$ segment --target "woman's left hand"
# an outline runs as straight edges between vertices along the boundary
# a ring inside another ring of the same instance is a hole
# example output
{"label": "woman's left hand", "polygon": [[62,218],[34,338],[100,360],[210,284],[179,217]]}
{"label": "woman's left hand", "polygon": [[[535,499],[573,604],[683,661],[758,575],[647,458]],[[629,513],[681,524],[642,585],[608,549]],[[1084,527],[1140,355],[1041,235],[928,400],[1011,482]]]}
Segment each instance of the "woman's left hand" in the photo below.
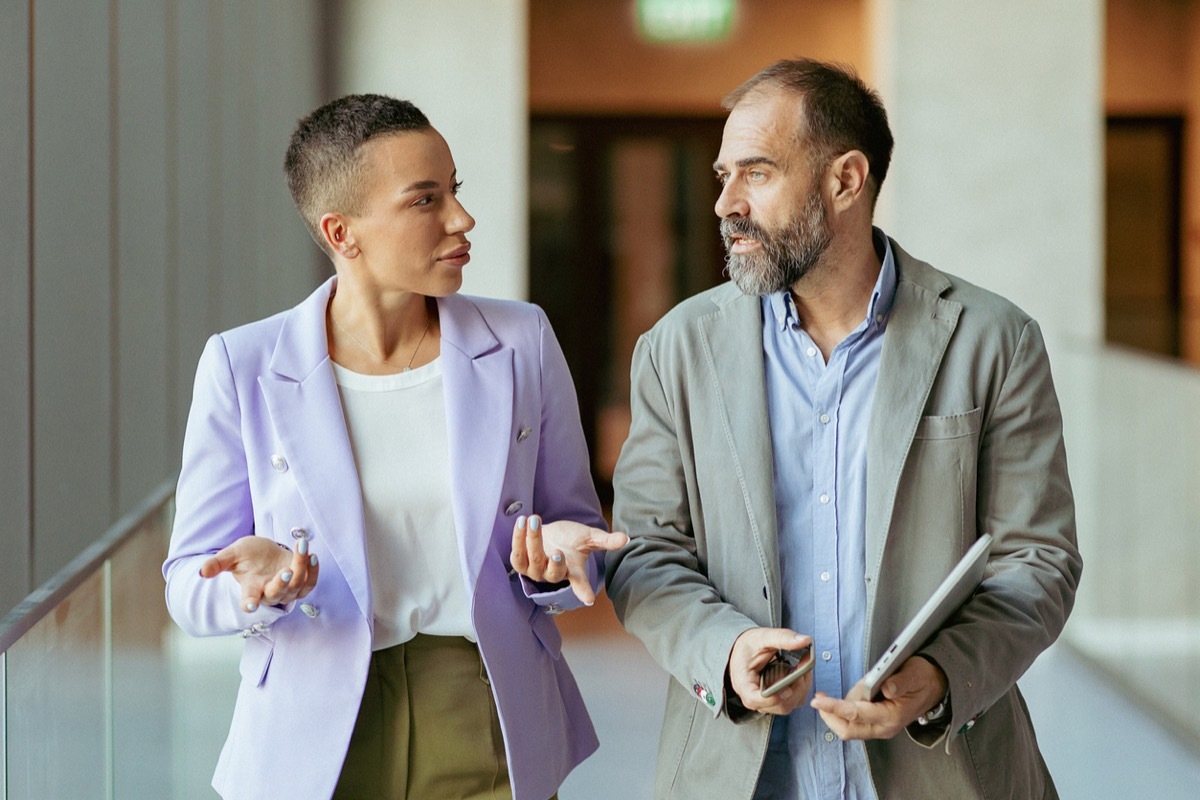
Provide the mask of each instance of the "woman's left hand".
{"label": "woman's left hand", "polygon": [[595,594],[590,584],[587,569],[587,560],[594,552],[617,550],[630,540],[625,533],[609,532],[573,521],[565,520],[543,524],[539,515],[519,516],[514,526],[511,565],[517,572],[534,581],[549,583],[568,581],[579,600],[590,606],[595,602]]}

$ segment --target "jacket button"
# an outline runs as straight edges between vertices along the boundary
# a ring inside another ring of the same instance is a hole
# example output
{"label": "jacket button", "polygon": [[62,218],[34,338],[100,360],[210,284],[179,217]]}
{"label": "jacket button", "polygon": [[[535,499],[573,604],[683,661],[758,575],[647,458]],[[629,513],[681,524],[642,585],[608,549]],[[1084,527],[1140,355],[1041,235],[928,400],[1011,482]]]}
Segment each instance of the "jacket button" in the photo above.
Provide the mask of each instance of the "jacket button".
{"label": "jacket button", "polygon": [[280,473],[288,471],[288,465],[285,459],[280,455],[276,454],[271,456],[270,461],[273,468]]}
{"label": "jacket button", "polygon": [[306,540],[310,539],[310,536],[305,528],[301,527],[295,527],[291,529],[290,534],[293,539],[298,541],[302,539]]}
{"label": "jacket button", "polygon": [[303,603],[300,607],[303,613],[310,618],[315,618],[320,614],[319,609],[314,605],[307,603]]}
{"label": "jacket button", "polygon": [[513,501],[505,508],[505,513],[510,516],[515,514],[523,508],[523,503],[520,501]]}
{"label": "jacket button", "polygon": [[544,612],[545,614],[553,616],[562,614],[566,610],[556,603],[552,603],[547,605]]}
{"label": "jacket button", "polygon": [[519,432],[517,437],[517,441],[520,442],[524,441],[530,434],[532,429],[529,427],[522,427]]}

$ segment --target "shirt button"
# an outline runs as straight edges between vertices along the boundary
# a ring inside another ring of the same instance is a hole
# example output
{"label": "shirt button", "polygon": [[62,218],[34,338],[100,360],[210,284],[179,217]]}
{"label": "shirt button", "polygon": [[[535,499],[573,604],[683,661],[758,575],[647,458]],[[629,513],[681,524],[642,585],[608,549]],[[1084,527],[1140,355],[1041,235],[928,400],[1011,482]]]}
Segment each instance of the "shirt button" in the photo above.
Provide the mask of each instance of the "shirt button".
{"label": "shirt button", "polygon": [[827,494],[822,494],[818,497],[821,504],[828,504],[830,499]]}
{"label": "shirt button", "polygon": [[832,657],[832,653],[829,651],[823,651],[821,656],[824,661],[829,661]]}
{"label": "shirt button", "polygon": [[830,418],[828,414],[822,413],[819,417],[819,421],[824,424],[828,424],[830,422]]}
{"label": "shirt button", "polygon": [[806,353],[810,358],[816,355],[817,351],[814,347],[811,346],[807,348]]}
{"label": "shirt button", "polygon": [[287,471],[288,465],[286,461],[282,456],[276,454],[271,456],[270,461],[273,468],[277,471],[282,473]]}
{"label": "shirt button", "polygon": [[314,618],[318,616],[320,612],[316,606],[308,603],[303,603],[301,606],[301,611],[310,618]]}
{"label": "shirt button", "polygon": [[820,575],[820,579],[824,582],[828,582],[831,577],[830,573],[827,571],[823,571]]}
{"label": "shirt button", "polygon": [[827,742],[833,742],[836,736],[831,732],[826,731],[823,738]]}

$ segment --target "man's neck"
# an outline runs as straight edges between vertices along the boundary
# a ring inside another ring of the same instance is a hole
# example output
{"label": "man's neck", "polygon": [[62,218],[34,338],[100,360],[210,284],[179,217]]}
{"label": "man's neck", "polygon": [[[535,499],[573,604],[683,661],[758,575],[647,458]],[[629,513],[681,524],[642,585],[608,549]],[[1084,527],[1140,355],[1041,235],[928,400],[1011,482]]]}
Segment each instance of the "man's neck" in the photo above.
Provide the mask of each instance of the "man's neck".
{"label": "man's neck", "polygon": [[883,263],[873,244],[873,235],[869,231],[867,236],[837,237],[818,263],[807,275],[790,288],[801,325],[821,351],[827,362],[834,348],[852,332],[864,318]]}

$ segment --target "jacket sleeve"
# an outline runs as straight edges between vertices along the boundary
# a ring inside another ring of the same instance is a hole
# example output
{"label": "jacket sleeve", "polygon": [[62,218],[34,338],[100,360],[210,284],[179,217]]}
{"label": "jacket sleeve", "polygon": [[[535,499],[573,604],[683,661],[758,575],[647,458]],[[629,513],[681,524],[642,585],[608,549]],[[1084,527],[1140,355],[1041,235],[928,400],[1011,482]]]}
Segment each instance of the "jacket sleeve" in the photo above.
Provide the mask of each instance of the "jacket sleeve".
{"label": "jacket sleeve", "polygon": [[632,537],[628,546],[608,556],[608,591],[624,627],[643,642],[653,658],[715,716],[741,707],[732,691],[726,698],[725,673],[733,643],[742,632],[758,624],[724,599],[707,577],[697,549],[693,520],[702,510],[693,506],[694,468],[677,407],[655,361],[655,354],[647,336],[641,337],[634,352],[631,371],[631,431],[620,455],[615,474],[614,525]]}
{"label": "jacket sleeve", "polygon": [[208,341],[199,362],[184,441],[172,536],[163,570],[166,581],[166,602],[171,616],[189,635],[202,636],[261,630],[290,609],[263,604],[254,612],[246,612],[240,606],[241,591],[237,581],[226,572],[212,579],[200,578],[199,568],[207,558],[238,539],[254,533],[254,520],[246,458],[241,432],[241,413],[229,357],[223,339],[217,334]]}
{"label": "jacket sleeve", "polygon": [[[576,391],[562,350],[542,309],[535,307],[539,329],[538,334],[542,405],[541,412],[541,433],[537,461],[532,506],[546,521],[569,520],[608,530],[591,476],[589,455],[581,424]],[[521,576],[524,593],[537,604],[567,611],[582,605],[569,586],[549,590]],[[603,553],[596,553],[588,562],[588,577],[594,591],[600,592],[603,575]]]}
{"label": "jacket sleeve", "polygon": [[[1016,683],[1040,653],[1057,639],[1071,610],[1083,565],[1076,541],[1074,503],[1067,470],[1061,415],[1041,334],[1032,319],[1024,325],[984,426],[979,448],[977,484],[978,530],[991,533],[995,540],[983,582],[973,598],[921,651],[943,669],[949,679],[952,717],[946,728],[951,737],[962,733]],[[923,741],[928,747],[938,741]]]}

